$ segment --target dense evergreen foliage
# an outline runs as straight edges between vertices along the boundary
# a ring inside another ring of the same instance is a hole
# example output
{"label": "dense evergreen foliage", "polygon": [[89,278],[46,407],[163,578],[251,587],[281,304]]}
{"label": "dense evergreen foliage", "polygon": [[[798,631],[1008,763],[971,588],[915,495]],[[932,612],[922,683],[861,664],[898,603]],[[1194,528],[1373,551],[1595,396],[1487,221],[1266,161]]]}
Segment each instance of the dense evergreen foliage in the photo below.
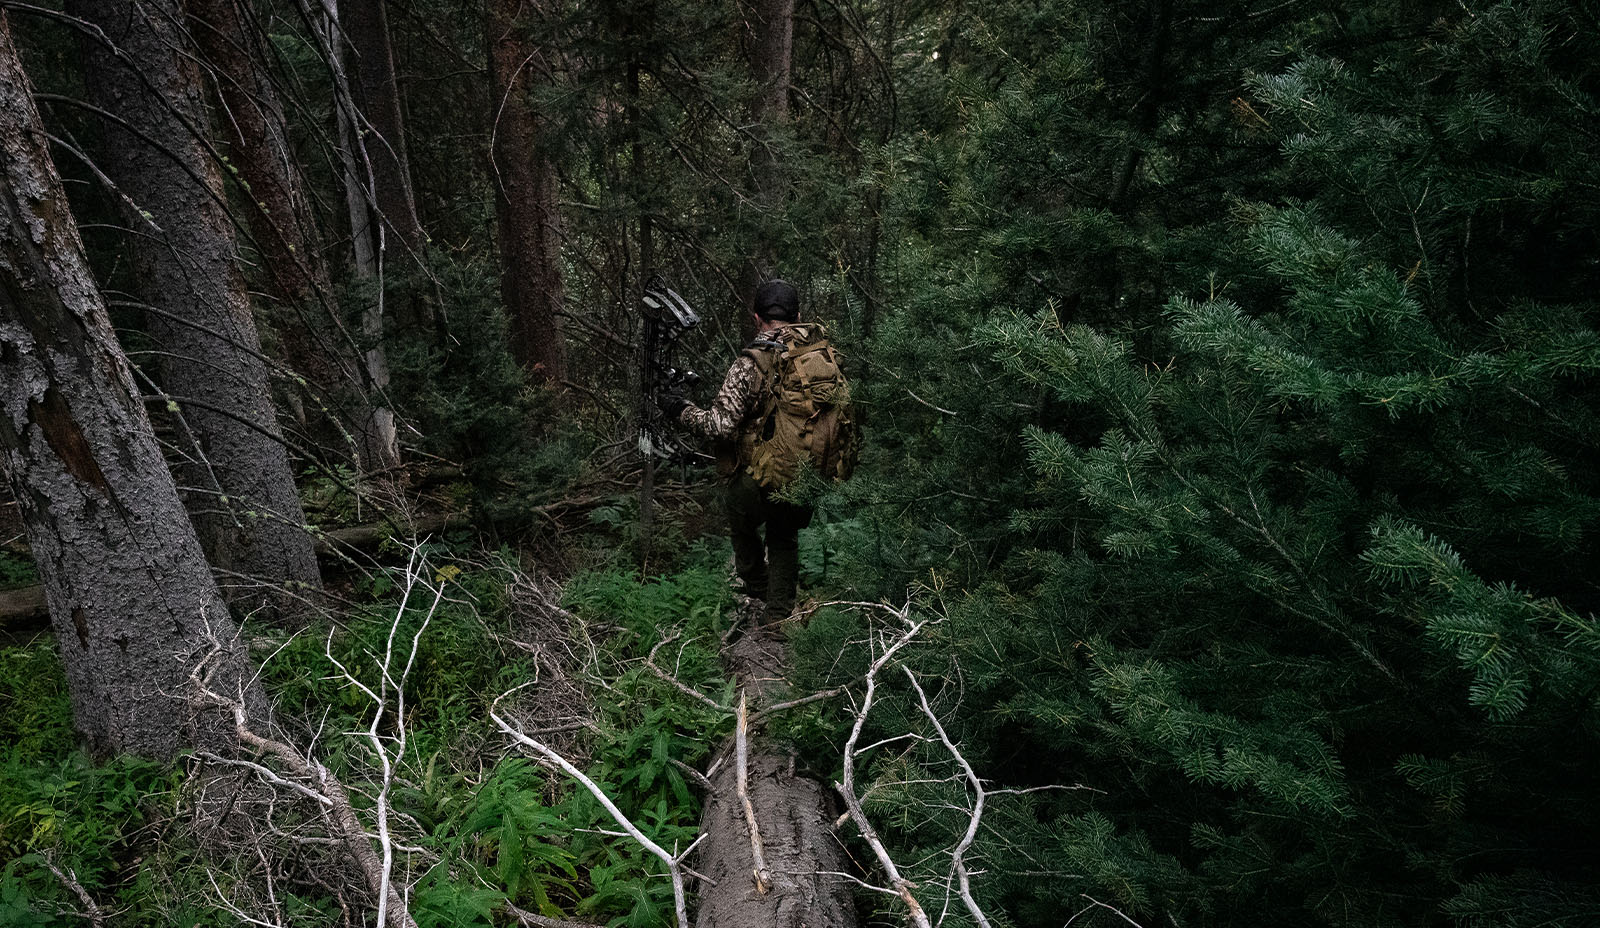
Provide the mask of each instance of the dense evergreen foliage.
{"label": "dense evergreen foliage", "polygon": [[[510,598],[517,557],[474,548],[516,544],[567,578],[565,603],[588,631],[586,767],[664,843],[692,841],[701,800],[677,764],[701,765],[732,722],[642,669],[642,657],[674,634],[678,679],[729,703],[716,654],[730,604],[705,469],[671,480],[652,545],[639,537],[631,424],[637,406],[634,301],[647,271],[662,270],[709,318],[686,347],[712,381],[741,341],[740,277],[759,239],[845,351],[868,437],[862,468],[848,484],[816,490],[820,517],[802,539],[803,581],[817,600],[885,600],[931,621],[907,666],[993,796],[969,855],[975,895],[996,925],[1576,926],[1600,923],[1600,708],[1600,536],[1600,162],[1600,11],[1591,0],[1450,3],[1041,0],[1012,3],[814,0],[796,7],[790,118],[770,132],[749,126],[748,22],[740,4],[552,3],[524,24],[556,62],[531,94],[560,178],[570,382],[531,388],[512,360],[496,298],[490,115],[480,3],[413,0],[389,5],[420,211],[430,240],[422,261],[375,281],[337,275],[346,326],[377,293],[429,324],[386,331],[408,448],[463,466],[443,495],[475,521],[432,553],[454,600],[424,640],[405,790],[395,798],[434,866],[411,874],[420,924],[507,924],[502,905],[619,925],[669,925],[672,899],[655,861],[624,840],[590,797],[504,750],[485,714],[494,697],[535,677]],[[1,651],[0,924],[34,924],[76,901],[44,864],[63,865],[130,924],[228,924],[220,909],[177,899],[260,892],[252,861],[215,890],[187,867],[208,851],[175,812],[194,802],[178,774],[133,760],[97,767],[76,751],[51,644]],[[914,884],[947,887],[970,796],[905,675],[885,676],[863,741],[922,736],[867,756],[868,810]],[[398,608],[392,568],[340,583],[339,628],[330,637],[266,634],[264,682],[297,736],[362,730],[369,707],[329,664],[370,660]],[[257,2],[294,108],[291,124],[318,200],[340,202],[329,87],[302,4]],[[27,61],[64,143],[96,133],[58,17],[14,15]],[[862,612],[824,606],[791,641],[797,690],[856,684],[868,661]],[[125,283],[127,238],[104,229],[119,207],[82,164],[57,152],[103,286]],[[296,433],[311,522],[353,517],[351,454]],[[822,701],[774,722],[807,769],[834,781],[851,717]],[[291,924],[338,924],[335,900],[307,883],[282,887]],[[324,741],[332,768],[359,779],[371,766],[357,737]],[[871,924],[900,924],[896,898],[861,892]],[[762,199],[757,165],[781,164],[785,196]],[[26,566],[5,561],[0,586],[31,582]],[[140,319],[119,315],[128,345],[144,345]],[[943,923],[974,924],[952,903]]]}

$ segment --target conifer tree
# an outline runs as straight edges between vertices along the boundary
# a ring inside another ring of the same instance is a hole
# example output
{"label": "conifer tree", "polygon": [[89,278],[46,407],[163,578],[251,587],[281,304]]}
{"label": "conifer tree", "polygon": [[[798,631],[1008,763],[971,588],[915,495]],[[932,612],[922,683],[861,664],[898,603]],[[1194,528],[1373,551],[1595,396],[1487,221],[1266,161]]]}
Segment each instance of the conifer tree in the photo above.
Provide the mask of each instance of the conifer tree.
{"label": "conifer tree", "polygon": [[[879,349],[902,377],[874,396],[899,427],[883,453],[920,462],[873,492],[911,501],[878,530],[879,564],[905,580],[932,572],[951,616],[947,672],[961,676],[971,759],[1017,786],[1080,782],[1106,792],[1045,792],[997,825],[984,892],[1023,924],[1048,924],[1079,892],[1117,905],[1144,923],[1269,924],[1583,923],[1595,911],[1594,862],[1568,837],[1593,828],[1599,602],[1585,566],[1595,555],[1594,391],[1596,254],[1593,147],[1593,37],[1577,4],[1414,10],[1348,5],[1327,9],[1224,7],[1212,22],[1187,4],[1150,6],[1147,28],[1171,17],[1159,108],[1151,118],[1137,89],[1151,48],[1120,9],[1060,3],[1014,23],[999,12],[971,32],[954,68],[973,81],[968,145],[929,160],[922,189],[902,190],[909,232],[931,236],[900,255],[901,272],[928,280],[886,324]],[[944,843],[936,818],[901,832],[912,847]],[[952,244],[931,239],[953,209],[969,231]]]}

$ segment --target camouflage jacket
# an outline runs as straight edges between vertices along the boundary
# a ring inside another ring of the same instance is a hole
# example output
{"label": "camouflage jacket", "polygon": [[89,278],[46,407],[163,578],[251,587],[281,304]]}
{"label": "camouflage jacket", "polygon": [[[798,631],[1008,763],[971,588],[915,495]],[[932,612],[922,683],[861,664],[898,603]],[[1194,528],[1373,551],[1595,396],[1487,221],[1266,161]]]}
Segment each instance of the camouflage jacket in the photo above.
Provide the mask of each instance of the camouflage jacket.
{"label": "camouflage jacket", "polygon": [[691,404],[682,411],[678,421],[689,430],[718,443],[731,443],[737,435],[739,427],[756,409],[765,378],[753,357],[747,353],[742,353],[731,366],[717,394],[709,408],[703,409]]}

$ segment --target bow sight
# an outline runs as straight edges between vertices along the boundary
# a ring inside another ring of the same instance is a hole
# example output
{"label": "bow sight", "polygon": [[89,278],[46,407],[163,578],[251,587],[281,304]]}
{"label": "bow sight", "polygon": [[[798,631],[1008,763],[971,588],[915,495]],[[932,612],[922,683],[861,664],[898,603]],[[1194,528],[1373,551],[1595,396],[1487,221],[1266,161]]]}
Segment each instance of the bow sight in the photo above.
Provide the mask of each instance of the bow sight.
{"label": "bow sight", "polygon": [[687,464],[695,458],[695,451],[673,433],[658,403],[668,393],[685,393],[699,381],[699,374],[673,366],[672,357],[678,340],[684,332],[699,324],[700,318],[690,305],[657,275],[650,279],[641,298],[641,311],[644,321],[641,380],[645,393],[639,441],[640,452],[669,464]]}

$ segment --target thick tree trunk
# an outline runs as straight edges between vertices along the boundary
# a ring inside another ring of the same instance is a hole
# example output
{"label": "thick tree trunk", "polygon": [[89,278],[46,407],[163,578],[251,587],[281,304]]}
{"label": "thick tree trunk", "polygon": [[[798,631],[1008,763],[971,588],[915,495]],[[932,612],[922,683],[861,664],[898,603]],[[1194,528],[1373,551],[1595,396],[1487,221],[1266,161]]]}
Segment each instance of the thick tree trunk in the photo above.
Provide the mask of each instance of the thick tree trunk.
{"label": "thick tree trunk", "polygon": [[485,29],[493,95],[491,121],[493,144],[491,154],[498,224],[503,298],[509,316],[512,352],[530,378],[555,385],[566,377],[565,347],[558,314],[563,308],[564,286],[560,263],[560,219],[557,203],[557,179],[543,144],[539,116],[529,98],[530,87],[548,78],[549,65],[543,50],[527,37],[529,20],[544,13],[534,0],[485,0]]}
{"label": "thick tree trunk", "polygon": [[[287,122],[258,28],[254,28],[247,0],[188,0],[194,35],[203,57],[213,67],[221,111],[219,119],[229,156],[254,207],[246,210],[255,243],[261,254],[272,293],[281,302],[271,316],[276,334],[292,367],[312,384],[314,404],[327,408],[340,426],[337,432],[364,436],[356,450],[365,471],[384,470],[400,463],[391,416],[386,434],[368,438],[369,422],[388,411],[376,409],[365,366],[337,313],[321,237],[302,174],[289,142]],[[323,439],[337,440],[334,428],[316,429]],[[301,423],[314,426],[312,415],[300,415]]]}
{"label": "thick tree trunk", "polygon": [[403,128],[403,120],[389,33],[385,0],[339,0],[339,24],[353,54],[349,62],[353,89],[362,122],[356,127],[363,140],[371,174],[373,194],[381,220],[388,234],[398,240],[385,243],[413,253],[420,250],[424,237],[413,191]]}
{"label": "thick tree trunk", "polygon": [[167,759],[186,745],[224,746],[231,720],[197,712],[185,697],[193,689],[188,676],[215,644],[221,648],[211,664],[213,686],[233,694],[245,685],[245,653],[182,505],[86,261],[58,176],[45,148],[44,131],[10,37],[9,25],[0,12],[0,405],[0,451],[25,522],[66,667],[77,727],[99,755],[126,752]]}
{"label": "thick tree trunk", "polygon": [[107,120],[103,160],[106,170],[150,220],[134,250],[140,299],[147,305],[147,328],[161,351],[163,388],[175,401],[186,454],[176,469],[196,531],[231,600],[243,608],[292,606],[285,589],[319,590],[319,573],[279,429],[268,396],[268,375],[235,250],[231,221],[223,203],[221,172],[200,134],[205,115],[202,92],[178,0],[68,0],[68,11],[99,28],[116,52],[95,41],[86,42],[88,81],[94,102],[121,122]]}

